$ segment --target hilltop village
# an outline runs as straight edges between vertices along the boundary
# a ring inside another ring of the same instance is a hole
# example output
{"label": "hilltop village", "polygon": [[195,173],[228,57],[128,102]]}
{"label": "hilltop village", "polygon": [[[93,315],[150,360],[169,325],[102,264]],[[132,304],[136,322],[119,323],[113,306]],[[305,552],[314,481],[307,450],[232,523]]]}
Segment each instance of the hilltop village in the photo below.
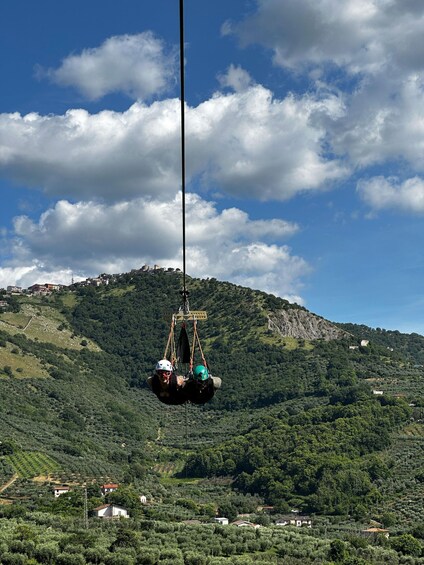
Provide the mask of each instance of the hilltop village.
{"label": "hilltop village", "polygon": [[[22,295],[29,296],[45,296],[49,295],[53,292],[63,290],[88,286],[99,287],[104,285],[106,286],[117,281],[123,274],[112,274],[102,273],[97,277],[89,278],[79,281],[72,280],[70,285],[50,283],[37,283],[25,288],[14,285],[8,285],[6,289],[0,289],[0,295],[7,296],[18,296]],[[130,271],[130,275],[151,274],[162,272],[177,274],[181,273],[181,269],[169,267],[161,267],[156,264],[154,266],[144,265],[139,269],[134,269]],[[0,309],[8,308],[8,302],[5,300],[0,300]]]}

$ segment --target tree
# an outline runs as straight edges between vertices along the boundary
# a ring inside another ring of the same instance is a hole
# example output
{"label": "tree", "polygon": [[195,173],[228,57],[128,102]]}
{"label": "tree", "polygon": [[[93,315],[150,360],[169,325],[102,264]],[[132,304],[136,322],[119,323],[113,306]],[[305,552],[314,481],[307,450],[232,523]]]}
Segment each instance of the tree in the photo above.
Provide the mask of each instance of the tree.
{"label": "tree", "polygon": [[8,308],[11,312],[16,313],[18,313],[20,310],[20,304],[16,297],[12,296],[11,295],[8,299]]}
{"label": "tree", "polygon": [[139,546],[139,539],[136,532],[125,527],[120,527],[117,533],[117,536],[114,542],[112,543],[111,548],[112,551],[116,551],[118,547],[119,548],[126,548],[131,547],[137,549]]}
{"label": "tree", "polygon": [[187,552],[184,556],[184,564],[187,565],[207,565],[208,563],[208,559],[205,555],[196,552],[190,551],[191,552]]}
{"label": "tree", "polygon": [[396,523],[396,516],[394,513],[390,512],[385,512],[381,517],[381,521],[384,527],[388,528],[392,526]]}
{"label": "tree", "polygon": [[406,533],[391,539],[390,542],[391,547],[398,552],[406,555],[417,556],[417,557],[421,555],[423,547],[420,541],[418,540],[410,534]]}
{"label": "tree", "polygon": [[329,551],[328,552],[328,558],[334,561],[339,562],[343,562],[347,558],[349,554],[347,546],[341,539],[336,539],[331,542]]}
{"label": "tree", "polygon": [[85,565],[86,561],[82,554],[76,553],[67,553],[66,552],[59,554],[56,558],[55,565]]}
{"label": "tree", "polygon": [[416,538],[420,538],[418,539],[424,540],[424,522],[421,523],[416,525],[413,530],[412,533],[412,535]]}
{"label": "tree", "polygon": [[12,442],[6,441],[0,441],[0,455],[9,455],[13,454],[14,450],[14,445]]}
{"label": "tree", "polygon": [[158,563],[159,557],[159,549],[147,548],[142,548],[137,556],[137,562],[136,560],[137,565],[154,565]]}
{"label": "tree", "polygon": [[4,553],[1,557],[1,563],[4,565],[26,565],[28,561],[28,557],[24,554],[16,553]]}
{"label": "tree", "polygon": [[160,563],[166,565],[164,564],[171,565],[184,565],[184,559],[181,550],[172,548],[170,549],[163,549],[160,553]]}
{"label": "tree", "polygon": [[131,555],[125,553],[119,552],[121,553],[110,554],[112,555],[108,556],[107,561],[106,560],[107,565],[134,565],[134,557]]}
{"label": "tree", "polygon": [[137,492],[132,487],[128,486],[120,486],[115,492],[109,493],[106,497],[106,501],[109,503],[119,505],[123,507],[128,510],[131,515],[133,516],[141,512],[139,496]]}
{"label": "tree", "polygon": [[264,526],[268,526],[271,524],[271,520],[269,516],[266,514],[260,514],[255,517],[255,522],[260,525]]}
{"label": "tree", "polygon": [[83,552],[87,562],[95,564],[101,564],[106,562],[108,554],[110,553],[99,547],[90,547]]}

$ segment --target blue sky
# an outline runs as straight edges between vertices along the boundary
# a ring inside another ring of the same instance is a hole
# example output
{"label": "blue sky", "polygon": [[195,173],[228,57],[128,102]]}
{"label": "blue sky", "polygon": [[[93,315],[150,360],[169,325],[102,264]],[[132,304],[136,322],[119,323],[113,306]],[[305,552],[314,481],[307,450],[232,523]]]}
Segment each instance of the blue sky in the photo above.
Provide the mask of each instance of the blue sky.
{"label": "blue sky", "polygon": [[[217,278],[273,293],[299,303],[327,319],[424,334],[423,262],[424,164],[424,4],[417,0],[216,0],[211,2],[185,0],[187,201],[187,270],[192,276]],[[178,0],[158,0],[154,2],[96,0],[67,2],[22,0],[0,6],[0,71],[3,77],[0,98],[0,286],[69,281],[106,272],[125,272],[145,264],[181,267]]]}

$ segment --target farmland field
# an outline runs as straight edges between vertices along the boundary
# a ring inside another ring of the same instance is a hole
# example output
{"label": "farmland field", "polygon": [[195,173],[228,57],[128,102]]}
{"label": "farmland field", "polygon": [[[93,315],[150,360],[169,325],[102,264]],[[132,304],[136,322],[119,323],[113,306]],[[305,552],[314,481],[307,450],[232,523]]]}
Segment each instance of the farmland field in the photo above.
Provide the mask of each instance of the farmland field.
{"label": "farmland field", "polygon": [[[32,299],[31,302],[22,302],[20,313],[5,312],[0,315],[0,329],[10,334],[14,335],[18,333],[22,333],[30,339],[46,343],[50,343],[59,347],[78,350],[82,348],[80,339],[73,334],[67,323],[65,318],[58,310],[46,303]],[[99,347],[95,343],[86,338],[87,345],[85,346],[92,351],[99,351]]]}
{"label": "farmland field", "polygon": [[5,457],[6,461],[11,464],[13,468],[20,477],[30,479],[40,475],[48,475],[59,471],[59,464],[53,459],[47,455],[39,452],[27,452],[21,451]]}
{"label": "farmland field", "polygon": [[394,443],[390,450],[391,477],[385,481],[381,488],[382,492],[386,495],[389,502],[385,510],[395,513],[400,523],[410,525],[421,518],[424,512],[424,482],[422,482],[422,462],[424,454],[424,423],[410,423],[394,439]]}
{"label": "farmland field", "polygon": [[[0,371],[5,369],[3,367],[10,367],[12,374],[11,376],[19,378],[47,378],[49,375],[44,366],[41,364],[39,359],[33,355],[24,352],[18,347],[7,342],[5,347],[0,347]],[[7,374],[3,373],[2,377],[4,378]]]}

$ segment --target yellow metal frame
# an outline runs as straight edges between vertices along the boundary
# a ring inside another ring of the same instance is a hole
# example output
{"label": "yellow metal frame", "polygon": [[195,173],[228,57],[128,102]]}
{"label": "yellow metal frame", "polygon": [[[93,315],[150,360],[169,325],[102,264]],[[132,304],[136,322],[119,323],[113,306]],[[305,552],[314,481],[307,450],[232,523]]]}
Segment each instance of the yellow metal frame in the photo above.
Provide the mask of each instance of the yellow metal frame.
{"label": "yellow metal frame", "polygon": [[184,311],[179,311],[178,313],[174,314],[174,317],[175,321],[179,321],[200,320],[207,320],[207,312],[205,311],[198,311],[193,310],[186,313],[182,312]]}

